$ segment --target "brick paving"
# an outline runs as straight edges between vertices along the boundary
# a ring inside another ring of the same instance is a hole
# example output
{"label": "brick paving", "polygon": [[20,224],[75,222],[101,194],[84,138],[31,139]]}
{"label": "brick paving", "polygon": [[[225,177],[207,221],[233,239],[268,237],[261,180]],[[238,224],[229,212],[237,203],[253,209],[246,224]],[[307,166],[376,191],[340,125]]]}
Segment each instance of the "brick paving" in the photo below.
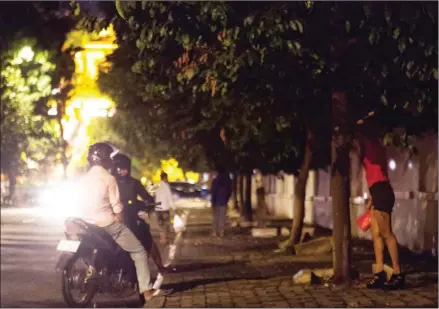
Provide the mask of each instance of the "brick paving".
{"label": "brick paving", "polygon": [[[215,239],[210,236],[210,212],[197,210],[192,210],[188,222],[188,228],[178,251],[175,263],[175,272],[165,277],[163,288],[171,288],[175,291],[165,299],[164,307],[171,308],[207,307],[214,308],[230,307],[255,308],[265,307],[284,308],[330,307],[334,308],[359,307],[438,307],[437,267],[436,272],[429,280],[426,276],[408,282],[408,289],[400,291],[367,290],[362,282],[356,282],[349,287],[339,287],[319,285],[295,285],[291,277],[302,268],[312,268],[331,267],[331,256],[301,257],[282,255],[273,253],[279,238],[261,239],[253,238],[248,231],[236,228],[227,228],[225,239]],[[360,269],[366,265],[369,270],[372,261],[370,260],[356,262]]]}

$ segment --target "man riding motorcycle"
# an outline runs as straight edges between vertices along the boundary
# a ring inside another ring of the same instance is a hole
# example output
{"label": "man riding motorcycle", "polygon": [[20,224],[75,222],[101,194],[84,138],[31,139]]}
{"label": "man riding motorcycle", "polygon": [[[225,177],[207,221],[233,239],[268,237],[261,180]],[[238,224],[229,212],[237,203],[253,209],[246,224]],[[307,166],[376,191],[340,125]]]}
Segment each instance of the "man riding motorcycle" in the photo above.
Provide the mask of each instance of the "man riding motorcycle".
{"label": "man riding motorcycle", "polygon": [[116,180],[108,171],[112,166],[112,159],[113,149],[108,143],[96,143],[89,147],[87,158],[90,168],[83,180],[84,188],[87,188],[87,200],[84,204],[84,213],[83,217],[84,221],[96,225],[106,231],[115,241],[120,247],[129,253],[135,265],[140,293],[144,295],[146,301],[148,302],[161,291],[152,288],[150,280],[150,272],[148,264],[148,255],[146,249],[131,231],[127,227],[124,223],[124,207],[120,200],[119,192]]}
{"label": "man riding motorcycle", "polygon": [[154,203],[154,198],[145,190],[140,181],[130,176],[131,168],[131,161],[129,157],[119,153],[113,157],[113,174],[116,178],[120,195],[120,199],[124,206],[124,219],[127,226],[141,242],[150,255],[157,267],[160,273],[164,273],[168,271],[163,265],[159,250],[152,237],[149,225],[138,217],[138,213],[142,210],[142,203],[137,200],[137,196],[140,196],[144,202]]}

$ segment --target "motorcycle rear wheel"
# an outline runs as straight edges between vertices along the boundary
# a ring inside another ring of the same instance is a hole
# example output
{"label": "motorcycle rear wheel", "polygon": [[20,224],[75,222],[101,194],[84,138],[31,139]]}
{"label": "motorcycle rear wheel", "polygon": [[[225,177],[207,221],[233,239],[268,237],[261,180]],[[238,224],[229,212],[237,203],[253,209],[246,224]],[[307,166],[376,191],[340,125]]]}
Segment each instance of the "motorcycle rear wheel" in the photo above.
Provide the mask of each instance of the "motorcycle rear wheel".
{"label": "motorcycle rear wheel", "polygon": [[[98,290],[98,286],[93,283],[85,284],[84,281],[87,275],[88,266],[92,266],[89,258],[83,256],[77,255],[70,260],[65,268],[61,274],[62,293],[65,301],[68,306],[74,308],[83,308],[88,307],[96,294]],[[82,286],[79,288],[86,294],[79,300],[76,299],[73,294],[73,286],[75,283]],[[81,261],[82,260],[86,267],[83,268],[83,270],[77,273],[74,272],[76,263]]]}

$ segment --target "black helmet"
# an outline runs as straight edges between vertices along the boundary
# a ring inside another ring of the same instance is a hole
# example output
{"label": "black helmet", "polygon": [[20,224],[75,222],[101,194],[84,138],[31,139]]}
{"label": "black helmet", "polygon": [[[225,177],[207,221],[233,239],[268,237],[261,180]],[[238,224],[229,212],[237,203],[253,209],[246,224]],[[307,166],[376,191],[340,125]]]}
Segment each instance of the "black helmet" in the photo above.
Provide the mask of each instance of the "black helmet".
{"label": "black helmet", "polygon": [[[114,172],[113,172],[116,177],[128,177],[130,176],[131,168],[131,160],[128,156],[118,153],[113,158],[113,166]],[[121,175],[121,170],[125,170],[124,169],[128,171],[128,175]]]}
{"label": "black helmet", "polygon": [[110,169],[112,164],[111,157],[114,151],[113,147],[111,146],[107,143],[103,143],[99,142],[101,143],[96,143],[92,145],[89,147],[87,159],[90,166],[98,165],[103,167],[106,169]]}

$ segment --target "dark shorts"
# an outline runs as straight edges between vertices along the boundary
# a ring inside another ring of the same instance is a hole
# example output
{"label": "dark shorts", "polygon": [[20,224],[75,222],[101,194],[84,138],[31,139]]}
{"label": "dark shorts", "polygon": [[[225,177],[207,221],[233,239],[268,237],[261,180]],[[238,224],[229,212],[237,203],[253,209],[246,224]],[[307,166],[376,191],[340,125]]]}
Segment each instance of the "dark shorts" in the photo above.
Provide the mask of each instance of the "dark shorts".
{"label": "dark shorts", "polygon": [[374,209],[388,213],[392,212],[395,201],[395,197],[393,189],[388,181],[383,182],[378,182],[372,185],[369,189],[372,199]]}
{"label": "dark shorts", "polygon": [[159,226],[162,231],[167,231],[169,230],[170,220],[170,212],[168,211],[156,211],[157,218],[158,224]]}

